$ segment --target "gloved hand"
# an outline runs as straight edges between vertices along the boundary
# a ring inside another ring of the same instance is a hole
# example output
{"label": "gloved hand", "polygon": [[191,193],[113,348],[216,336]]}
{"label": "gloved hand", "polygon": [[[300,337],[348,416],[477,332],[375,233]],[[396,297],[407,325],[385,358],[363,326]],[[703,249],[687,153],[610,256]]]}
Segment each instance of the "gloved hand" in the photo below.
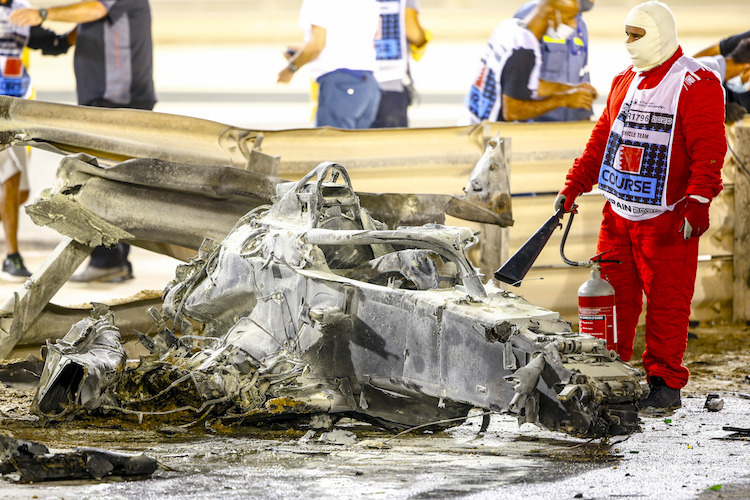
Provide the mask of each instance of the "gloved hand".
{"label": "gloved hand", "polygon": [[700,237],[709,227],[709,209],[710,201],[703,202],[697,199],[692,196],[688,196],[684,202],[683,213],[683,219],[678,230],[683,233],[684,239],[689,239],[692,237]]}
{"label": "gloved hand", "polygon": [[556,212],[561,209],[565,209],[565,212],[572,212],[575,200],[577,196],[581,194],[578,190],[570,186],[566,185],[558,194],[554,202],[553,207]]}

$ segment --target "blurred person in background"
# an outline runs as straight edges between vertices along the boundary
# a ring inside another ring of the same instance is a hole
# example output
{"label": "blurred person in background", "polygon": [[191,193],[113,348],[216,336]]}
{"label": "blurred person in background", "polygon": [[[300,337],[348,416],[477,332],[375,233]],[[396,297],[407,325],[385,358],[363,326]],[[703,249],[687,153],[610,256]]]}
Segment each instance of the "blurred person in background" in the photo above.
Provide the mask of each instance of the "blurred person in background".
{"label": "blurred person in background", "polygon": [[318,102],[315,120],[315,127],[329,126],[346,129],[361,129],[370,128],[375,119],[380,101],[380,89],[374,75],[376,64],[375,41],[379,25],[379,11],[375,0],[303,0],[300,12],[299,23],[304,32],[304,42],[300,49],[290,53],[285,67],[278,74],[277,83],[289,83],[300,68],[307,65],[311,76],[318,84]]}
{"label": "blurred person in background", "polygon": [[[27,152],[25,146],[12,146],[0,151],[0,181],[2,185],[0,193],[0,211],[5,237],[7,255],[2,264],[2,274],[5,279],[17,281],[26,280],[31,274],[26,267],[19,251],[17,234],[18,230],[19,208],[28,198],[29,190],[27,167]],[[30,6],[25,0],[1,0],[0,5],[0,69],[0,94],[8,96],[30,98],[32,90],[29,74],[22,58],[30,36],[30,28],[14,26],[8,20],[14,10]]]}
{"label": "blurred person in background", "polygon": [[381,34],[375,43],[377,60],[375,75],[381,88],[381,98],[377,116],[371,128],[408,127],[408,108],[414,97],[414,90],[410,67],[410,57],[417,61],[421,58],[432,35],[429,31],[424,29],[419,22],[419,11],[418,0],[377,0],[380,8]]}
{"label": "blurred person in background", "polygon": [[[33,89],[28,69],[28,47],[42,49],[43,53],[56,55],[67,51],[70,45],[66,36],[59,37],[52,32],[39,28],[22,27],[12,24],[9,19],[16,10],[31,7],[25,0],[0,0],[0,94],[20,98],[33,98]],[[5,279],[19,281],[27,279],[31,274],[26,267],[19,251],[18,238],[19,208],[28,198],[29,193],[28,164],[28,152],[26,146],[11,146],[0,151],[0,217],[4,229],[7,255],[2,264],[2,274]]]}
{"label": "blurred person in background", "polygon": [[[575,35],[570,38],[551,38],[546,32],[541,41],[542,66],[540,72],[540,80],[553,83],[560,83],[574,86],[590,82],[590,76],[588,63],[589,45],[588,29],[582,13],[591,10],[594,5],[594,0],[579,0],[580,9],[575,19]],[[594,114],[592,109],[560,107],[541,115],[534,117],[529,121],[571,121],[588,120]],[[540,1],[532,0],[522,6],[513,17],[520,19],[525,18]]]}
{"label": "blurred person in background", "polygon": [[[90,0],[46,8],[28,8],[16,10],[10,17],[11,23],[20,26],[39,26],[46,20],[77,23],[77,29],[74,59],[78,104],[88,106],[152,110],[156,102],[153,80],[153,49],[151,27],[151,13],[148,0]],[[69,280],[81,282],[101,281],[116,282],[134,278],[132,266],[128,259],[129,245],[121,243],[111,248],[101,246],[94,249],[88,264],[84,270],[73,275]]]}
{"label": "blurred person in background", "polygon": [[727,93],[726,123],[732,123],[739,120],[750,111],[750,31],[724,38],[718,43],[699,52],[694,56],[702,63],[719,72],[724,82],[724,86]]}
{"label": "blurred person in background", "polygon": [[588,82],[575,85],[540,80],[542,61],[540,41],[546,36],[552,39],[568,40],[576,36],[577,17],[580,9],[578,0],[540,0],[524,19],[511,18],[504,21],[493,31],[480,61],[480,65],[464,103],[468,116],[468,123],[478,123],[483,120],[498,121],[522,121],[529,120],[561,107],[589,110],[596,95],[595,89]]}

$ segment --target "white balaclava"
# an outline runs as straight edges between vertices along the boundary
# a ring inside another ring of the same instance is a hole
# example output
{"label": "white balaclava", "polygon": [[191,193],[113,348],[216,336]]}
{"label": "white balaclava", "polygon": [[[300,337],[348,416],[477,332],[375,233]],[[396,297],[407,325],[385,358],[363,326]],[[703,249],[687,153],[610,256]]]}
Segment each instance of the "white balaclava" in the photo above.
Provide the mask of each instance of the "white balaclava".
{"label": "white balaclava", "polygon": [[651,0],[636,6],[629,12],[625,19],[625,25],[644,29],[646,33],[643,37],[626,45],[636,71],[642,72],[653,68],[665,62],[674,54],[678,47],[675,19],[671,11],[667,5],[659,1]]}

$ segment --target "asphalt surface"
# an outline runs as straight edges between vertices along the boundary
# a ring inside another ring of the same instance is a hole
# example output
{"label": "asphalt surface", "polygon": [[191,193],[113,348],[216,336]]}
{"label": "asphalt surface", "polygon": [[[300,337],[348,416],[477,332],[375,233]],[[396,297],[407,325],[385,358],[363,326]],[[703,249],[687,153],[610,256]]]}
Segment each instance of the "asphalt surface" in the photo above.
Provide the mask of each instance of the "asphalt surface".
{"label": "asphalt surface", "polygon": [[143,452],[166,466],[149,479],[138,481],[105,480],[100,482],[71,481],[28,485],[0,483],[0,498],[29,499],[64,498],[98,499],[273,498],[425,498],[588,499],[634,498],[644,499],[745,498],[750,494],[747,438],[735,439],[723,426],[750,427],[750,401],[744,397],[726,394],[722,411],[710,413],[703,408],[705,398],[685,398],[684,407],[669,415],[642,416],[643,432],[606,441],[584,441],[525,424],[519,428],[513,417],[494,415],[486,434],[478,434],[481,419],[478,415],[446,433],[393,436],[357,423],[343,424],[338,435],[326,440],[319,431],[310,435],[302,431],[265,431],[249,428],[210,435],[200,428],[177,435],[154,431],[132,432],[113,426],[72,428],[68,423],[52,428],[28,428],[21,424],[6,426],[16,437],[40,441],[57,450],[90,446],[130,453]]}

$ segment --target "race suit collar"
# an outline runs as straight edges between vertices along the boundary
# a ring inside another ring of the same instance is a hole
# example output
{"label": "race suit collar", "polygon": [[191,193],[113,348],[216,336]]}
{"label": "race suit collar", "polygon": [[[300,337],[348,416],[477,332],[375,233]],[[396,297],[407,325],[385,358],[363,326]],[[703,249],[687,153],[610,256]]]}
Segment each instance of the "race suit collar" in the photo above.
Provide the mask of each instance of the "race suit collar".
{"label": "race suit collar", "polygon": [[666,61],[660,65],[647,71],[637,74],[644,78],[637,88],[643,89],[646,88],[651,88],[657,85],[673,65],[684,53],[680,45],[678,47],[674,54]]}

